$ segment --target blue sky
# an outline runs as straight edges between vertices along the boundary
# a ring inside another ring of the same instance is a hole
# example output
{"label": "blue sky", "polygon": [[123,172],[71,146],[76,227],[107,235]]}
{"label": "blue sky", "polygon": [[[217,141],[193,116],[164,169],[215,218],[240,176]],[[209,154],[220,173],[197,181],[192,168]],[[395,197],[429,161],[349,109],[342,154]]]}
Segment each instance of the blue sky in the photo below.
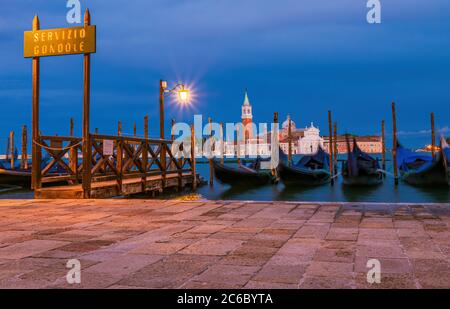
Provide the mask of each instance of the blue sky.
{"label": "blue sky", "polygon": [[[138,130],[142,131],[142,120],[145,114],[149,114],[151,135],[158,136],[158,82],[160,78],[173,82],[180,80],[195,85],[196,103],[189,108],[181,109],[173,102],[167,102],[167,124],[170,118],[192,122],[194,112],[224,122],[239,121],[244,88],[248,88],[256,122],[271,122],[273,111],[278,111],[283,120],[289,112],[299,127],[314,121],[326,135],[327,110],[331,109],[340,130],[357,134],[374,134],[379,132],[382,118],[387,121],[387,131],[391,130],[390,101],[397,101],[399,137],[412,146],[417,147],[429,141],[429,112],[435,112],[437,126],[447,131],[450,124],[450,35],[450,2],[446,0],[400,0],[382,1],[382,25],[371,25],[366,22],[366,0],[142,0],[119,1],[81,0],[83,12],[87,5],[91,11],[93,24],[97,25],[97,52],[92,59],[92,86],[91,113],[92,132],[96,126],[103,133],[115,133],[118,119],[123,122],[125,132],[131,133],[134,121],[138,122]],[[0,118],[0,151],[4,150],[5,138],[11,129],[19,136],[21,124],[31,125],[31,60],[22,58],[23,31],[29,30],[34,13],[39,13],[42,28],[66,27],[66,1],[28,0],[0,1],[0,98],[3,108]],[[82,80],[82,56],[42,58],[41,111],[41,131],[45,134],[68,134],[70,117],[75,117],[77,134],[81,134]]]}

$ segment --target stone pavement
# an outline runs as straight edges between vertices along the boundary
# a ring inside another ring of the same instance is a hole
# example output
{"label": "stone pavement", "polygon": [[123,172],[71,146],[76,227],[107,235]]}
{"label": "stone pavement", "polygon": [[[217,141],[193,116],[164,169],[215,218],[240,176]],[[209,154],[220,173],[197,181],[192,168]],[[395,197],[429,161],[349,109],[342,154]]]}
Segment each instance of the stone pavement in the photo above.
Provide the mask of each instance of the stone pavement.
{"label": "stone pavement", "polygon": [[[360,204],[273,202],[208,201],[148,200],[114,199],[110,200],[0,200],[0,288],[450,288],[450,205]],[[65,265],[69,259],[78,259],[81,264],[81,284],[69,285],[66,280],[68,269]],[[381,284],[368,284],[366,262],[373,257],[381,262]]]}

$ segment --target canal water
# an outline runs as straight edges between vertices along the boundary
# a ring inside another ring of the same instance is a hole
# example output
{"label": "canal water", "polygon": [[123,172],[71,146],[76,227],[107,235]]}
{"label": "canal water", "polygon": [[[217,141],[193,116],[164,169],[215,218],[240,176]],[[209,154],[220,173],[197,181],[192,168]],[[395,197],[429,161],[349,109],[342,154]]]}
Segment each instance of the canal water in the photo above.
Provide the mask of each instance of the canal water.
{"label": "canal water", "polygon": [[[286,187],[281,183],[274,185],[268,185],[260,187],[246,187],[241,185],[234,187],[226,184],[222,184],[215,178],[213,186],[205,185],[198,188],[196,194],[185,192],[178,194],[172,193],[161,196],[158,198],[174,198],[224,200],[246,200],[269,201],[315,201],[338,202],[371,202],[406,203],[410,202],[419,203],[450,203],[450,192],[449,187],[442,187],[420,188],[411,186],[404,183],[400,182],[399,186],[395,187],[392,175],[393,170],[391,165],[392,161],[387,161],[387,176],[383,184],[375,187],[366,188],[360,187],[351,187],[343,186],[341,177],[337,177],[334,186],[327,184],[315,187]],[[33,198],[33,192],[26,190],[15,190],[12,191],[0,193],[0,198],[7,199]],[[209,165],[198,161],[197,170],[205,180],[209,180]],[[142,195],[136,198],[146,198]],[[339,173],[341,167],[339,162]]]}

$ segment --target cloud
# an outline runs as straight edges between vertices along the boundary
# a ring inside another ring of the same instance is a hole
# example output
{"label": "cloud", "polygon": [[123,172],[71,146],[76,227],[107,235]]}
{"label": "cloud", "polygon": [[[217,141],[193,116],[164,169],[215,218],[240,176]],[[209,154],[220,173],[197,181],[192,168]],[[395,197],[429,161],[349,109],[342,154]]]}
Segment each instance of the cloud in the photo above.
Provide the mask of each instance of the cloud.
{"label": "cloud", "polygon": [[[415,136],[430,135],[431,133],[431,129],[423,129],[425,130],[411,131],[398,131],[397,135],[400,136]],[[436,129],[436,133],[440,133],[444,134],[450,132],[450,127],[448,126],[447,126],[440,128]]]}

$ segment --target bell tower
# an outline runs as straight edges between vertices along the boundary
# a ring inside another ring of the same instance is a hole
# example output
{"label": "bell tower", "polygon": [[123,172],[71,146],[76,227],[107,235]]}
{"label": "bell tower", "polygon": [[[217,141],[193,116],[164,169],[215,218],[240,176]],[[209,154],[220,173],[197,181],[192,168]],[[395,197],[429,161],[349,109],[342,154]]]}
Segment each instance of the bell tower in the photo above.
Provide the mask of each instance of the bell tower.
{"label": "bell tower", "polygon": [[245,90],[244,101],[242,107],[242,113],[241,118],[244,129],[244,136],[245,140],[248,140],[253,138],[252,122],[252,108],[250,104],[248,96],[247,89]]}

